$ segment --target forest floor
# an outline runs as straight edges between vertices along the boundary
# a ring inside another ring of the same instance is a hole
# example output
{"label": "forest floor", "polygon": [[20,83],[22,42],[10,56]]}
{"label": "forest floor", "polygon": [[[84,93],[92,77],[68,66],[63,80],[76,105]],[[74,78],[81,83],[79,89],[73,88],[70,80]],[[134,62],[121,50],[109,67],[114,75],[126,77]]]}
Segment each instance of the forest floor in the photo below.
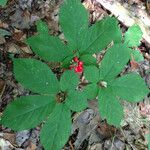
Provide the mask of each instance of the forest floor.
{"label": "forest floor", "polygon": [[[2,115],[4,109],[16,97],[30,94],[30,91],[25,89],[14,79],[13,72],[13,66],[11,58],[16,57],[34,57],[32,50],[24,42],[26,38],[36,33],[35,21],[42,19],[46,21],[50,29],[50,33],[63,39],[63,35],[60,30],[58,22],[58,16],[59,8],[63,0],[9,0],[7,6],[4,8],[0,8],[0,28],[5,30],[4,36],[0,32],[0,115]],[[108,125],[105,121],[101,119],[97,110],[97,102],[95,99],[89,103],[89,108],[82,112],[74,114],[73,121],[72,134],[68,142],[64,147],[64,150],[138,150],[148,150],[148,144],[147,135],[150,134],[150,97],[146,97],[142,102],[136,104],[124,103],[124,108],[125,116],[120,129]],[[0,150],[41,150],[43,149],[40,143],[39,138],[40,127],[30,130],[15,132],[8,128],[0,126]],[[138,48],[143,54],[145,60],[139,63],[133,61],[127,66],[127,71],[134,71],[139,72],[150,88],[150,41],[143,40]],[[111,12],[105,8],[96,0],[82,0],[83,4],[89,12],[90,16],[89,20],[92,23],[103,18],[105,16],[110,15],[112,16]],[[127,3],[136,7],[145,3],[144,1],[136,0],[122,0],[123,5]],[[124,23],[120,22],[123,33],[128,28]]]}

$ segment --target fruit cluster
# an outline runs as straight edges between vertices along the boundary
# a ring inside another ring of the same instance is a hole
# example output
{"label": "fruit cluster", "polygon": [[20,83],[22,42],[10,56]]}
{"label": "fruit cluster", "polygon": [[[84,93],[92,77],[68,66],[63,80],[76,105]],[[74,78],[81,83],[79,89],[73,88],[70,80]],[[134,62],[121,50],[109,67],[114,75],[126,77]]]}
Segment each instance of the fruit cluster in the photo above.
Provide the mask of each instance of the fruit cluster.
{"label": "fruit cluster", "polygon": [[82,73],[83,71],[83,62],[78,59],[78,57],[74,57],[73,60],[73,62],[76,64],[70,65],[69,69],[72,69],[70,70],[75,69],[73,70],[77,73]]}

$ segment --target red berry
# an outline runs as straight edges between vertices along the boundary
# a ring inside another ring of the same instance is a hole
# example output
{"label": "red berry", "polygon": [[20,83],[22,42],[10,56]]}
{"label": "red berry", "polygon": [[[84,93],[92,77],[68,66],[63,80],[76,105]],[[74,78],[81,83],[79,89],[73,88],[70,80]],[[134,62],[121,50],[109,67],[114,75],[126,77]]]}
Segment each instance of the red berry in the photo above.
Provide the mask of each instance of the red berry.
{"label": "red berry", "polygon": [[75,57],[73,58],[74,62],[78,62],[79,61],[78,57]]}
{"label": "red berry", "polygon": [[83,62],[81,61],[79,61],[78,64],[78,66],[83,66]]}
{"label": "red berry", "polygon": [[83,71],[83,67],[82,66],[79,66],[75,67],[75,72],[78,73],[82,73]]}

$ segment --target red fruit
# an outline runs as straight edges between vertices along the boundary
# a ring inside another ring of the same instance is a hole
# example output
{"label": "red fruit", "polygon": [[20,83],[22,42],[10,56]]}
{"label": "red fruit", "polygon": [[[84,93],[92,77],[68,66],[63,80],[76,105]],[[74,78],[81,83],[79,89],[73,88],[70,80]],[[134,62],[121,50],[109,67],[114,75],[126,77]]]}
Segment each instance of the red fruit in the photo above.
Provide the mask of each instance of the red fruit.
{"label": "red fruit", "polygon": [[75,57],[73,58],[74,62],[78,62],[79,61],[78,57]]}
{"label": "red fruit", "polygon": [[81,61],[79,61],[78,64],[78,66],[83,66],[83,62]]}
{"label": "red fruit", "polygon": [[83,67],[82,66],[79,66],[75,67],[75,72],[78,73],[82,73],[83,71]]}

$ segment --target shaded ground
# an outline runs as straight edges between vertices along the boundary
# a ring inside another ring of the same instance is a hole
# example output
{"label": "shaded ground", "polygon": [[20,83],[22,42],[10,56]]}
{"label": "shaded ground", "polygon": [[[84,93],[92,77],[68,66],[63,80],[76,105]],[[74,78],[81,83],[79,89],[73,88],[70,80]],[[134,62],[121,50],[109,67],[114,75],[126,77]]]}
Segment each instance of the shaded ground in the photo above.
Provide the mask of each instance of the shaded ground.
{"label": "shaded ground", "polygon": [[[58,24],[58,12],[60,4],[62,3],[61,0],[35,0],[37,1],[29,0],[17,0],[19,1],[11,0],[5,9],[0,9],[0,28],[4,29],[8,32],[6,36],[0,36],[0,111],[1,115],[8,103],[18,96],[31,94],[28,90],[26,90],[19,84],[15,80],[13,76],[12,67],[12,62],[11,58],[16,57],[36,57],[28,46],[23,42],[26,38],[36,33],[36,30],[34,22],[37,20],[41,19],[45,20],[48,24],[50,29],[50,34],[58,35],[61,38],[63,38],[63,34],[62,34]],[[64,148],[66,150],[86,150],[84,149],[93,150],[122,150],[126,149],[131,150],[147,150],[147,141],[145,137],[146,134],[150,133],[150,98],[146,97],[141,103],[135,104],[124,103],[125,117],[122,123],[122,129],[117,129],[113,127],[108,125],[105,121],[100,119],[97,109],[97,103],[95,99],[89,103],[89,109],[82,112],[74,114],[73,119],[73,124],[72,135],[67,143]],[[42,148],[39,141],[39,136],[40,126],[34,129],[28,131],[18,132],[14,132],[7,128],[0,126],[0,149],[5,150],[13,149],[20,150],[41,150]],[[133,62],[126,67],[126,72],[138,71],[150,87],[150,61],[149,57],[150,51],[150,45],[143,42],[139,48],[143,54],[143,55],[148,54],[144,61],[139,63]],[[104,16],[112,14],[108,11],[98,3],[94,0],[84,0],[83,3],[88,10],[90,14],[90,22],[93,23],[97,20],[102,19]],[[120,23],[123,32],[127,29],[124,25]],[[136,3],[142,2],[137,0],[136,0]],[[130,1],[134,4],[134,0]],[[123,1],[124,4],[128,1]]]}

